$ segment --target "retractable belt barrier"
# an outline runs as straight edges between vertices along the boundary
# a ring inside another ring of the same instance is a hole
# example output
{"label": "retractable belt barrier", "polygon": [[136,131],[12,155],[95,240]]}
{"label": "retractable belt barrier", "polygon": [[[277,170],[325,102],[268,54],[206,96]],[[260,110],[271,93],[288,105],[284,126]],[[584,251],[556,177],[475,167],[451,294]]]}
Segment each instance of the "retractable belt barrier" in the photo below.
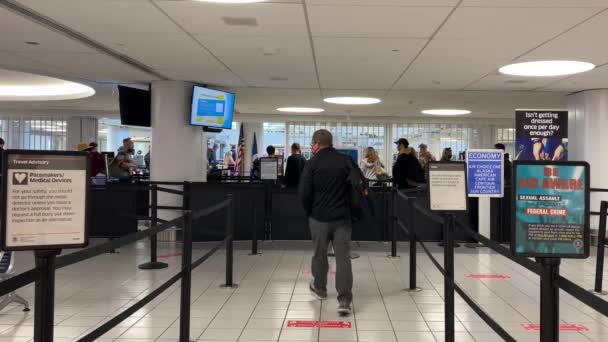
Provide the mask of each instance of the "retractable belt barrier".
{"label": "retractable belt barrier", "polygon": [[[449,215],[445,218],[440,217],[418,203],[416,198],[399,191],[395,191],[393,217],[396,226],[410,236],[410,286],[409,290],[416,289],[416,244],[420,243],[424,252],[443,276],[445,283],[445,331],[446,341],[450,342],[455,341],[453,292],[458,293],[462,298],[494,332],[506,341],[516,341],[503,327],[479,306],[454,280],[453,248],[451,243],[453,239],[453,232],[455,228],[501,255],[542,277],[551,269],[537,263],[527,258],[511,255],[511,250],[474,231],[469,227],[461,222],[456,221],[453,215]],[[443,267],[436,259],[425,244],[416,234],[416,226],[413,219],[414,210],[435,222],[443,224],[445,229],[444,246],[444,262]],[[564,277],[557,275],[554,280],[555,284],[578,300],[604,315],[608,317],[608,302],[600,298]],[[598,242],[598,270],[596,274],[601,274],[603,270],[603,257],[606,229],[606,219],[608,208],[608,202],[603,201],[601,206],[600,225],[600,236],[602,243]],[[409,212],[408,218],[409,222],[405,222],[396,215],[398,208],[403,208],[402,204],[406,205]],[[557,315],[559,312],[542,312],[546,310],[554,310],[557,306],[541,306],[541,315]],[[394,233],[392,244],[396,244],[396,237]],[[600,254],[601,247],[601,260],[599,260]],[[596,290],[598,285],[596,280]]]}
{"label": "retractable belt barrier", "polygon": [[[156,235],[161,232],[182,225],[183,229],[182,254],[181,270],[146,296],[77,341],[87,342],[96,340],[115,327],[131,315],[149,303],[181,279],[179,342],[189,342],[190,325],[191,275],[192,270],[201,265],[224,245],[226,250],[226,282],[222,287],[231,287],[236,286],[233,282],[233,252],[234,230],[234,200],[229,193],[227,199],[215,205],[202,209],[194,211],[183,209],[182,215],[172,220],[167,221],[157,218],[156,191],[162,191],[177,194],[177,191],[165,191],[170,189],[159,188],[156,184],[161,183],[168,185],[184,185],[184,191],[179,193],[185,197],[184,208],[188,205],[187,198],[188,183],[158,182],[149,186],[152,191],[152,213],[150,219],[153,223],[151,228],[128,235],[88,248],[52,259],[45,267],[38,265],[34,268],[0,283],[0,296],[4,295],[35,282],[45,279],[53,279],[48,291],[41,291],[46,298],[36,298],[36,302],[54,303],[54,278],[49,276],[50,272],[54,273],[56,269],[66,267],[87,260],[142,239],[151,238],[152,259],[151,263],[156,262]],[[226,209],[226,234],[223,240],[216,244],[206,253],[196,260],[192,261],[192,221],[214,213]],[[51,308],[36,305],[37,317],[48,317],[41,320],[35,320],[34,333],[34,342],[44,342],[53,340],[53,318],[54,304],[50,304]]]}

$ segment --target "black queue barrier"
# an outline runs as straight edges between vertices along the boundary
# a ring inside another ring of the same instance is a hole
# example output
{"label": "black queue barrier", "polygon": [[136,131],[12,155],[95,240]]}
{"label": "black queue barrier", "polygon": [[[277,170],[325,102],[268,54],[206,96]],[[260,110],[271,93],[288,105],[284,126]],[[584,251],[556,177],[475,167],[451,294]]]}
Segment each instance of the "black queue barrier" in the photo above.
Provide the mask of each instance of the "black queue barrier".
{"label": "black queue barrier", "polygon": [[[415,223],[406,226],[400,218],[396,219],[397,225],[405,232],[414,236],[415,241],[421,245],[426,255],[444,277],[445,285],[445,321],[446,341],[454,341],[454,306],[453,293],[458,293],[463,300],[468,304],[493,331],[506,341],[516,341],[504,328],[489,315],[454,281],[454,274],[453,253],[451,241],[456,230],[480,243],[541,277],[540,291],[541,295],[540,315],[541,319],[541,335],[540,339],[542,342],[559,341],[559,288],[603,315],[608,316],[608,302],[603,300],[567,279],[559,275],[559,259],[545,259],[540,262],[535,262],[530,259],[511,255],[511,250],[491,240],[475,231],[463,222],[456,220],[454,216],[441,217],[431,212],[420,203],[420,199],[413,200],[405,194],[397,192],[397,198],[405,199],[404,205],[399,204],[399,208],[408,206],[422,216],[439,223],[443,223],[445,232],[444,249],[444,265],[440,264],[432,254],[426,245],[416,234]],[[410,273],[416,273],[416,268],[410,266]],[[415,279],[415,275],[410,275],[410,280]]]}
{"label": "black queue barrier", "polygon": [[607,217],[608,215],[608,201],[602,201],[600,206],[599,219],[598,235],[597,246],[596,269],[595,278],[595,283],[594,290],[597,294],[604,295],[608,294],[608,293],[603,291],[603,283],[604,263],[606,240]]}
{"label": "black queue barrier", "polygon": [[[189,342],[191,271],[207,260],[225,244],[227,254],[233,254],[231,243],[234,238],[234,228],[231,223],[225,231],[229,234],[204,255],[192,263],[192,234],[193,220],[208,216],[226,208],[226,216],[231,217],[234,213],[234,201],[229,195],[228,199],[207,208],[194,211],[184,210],[181,216],[169,221],[153,226],[149,229],[120,237],[101,244],[58,257],[56,257],[57,251],[36,252],[36,267],[0,283],[0,296],[7,294],[32,283],[36,282],[35,297],[34,342],[45,342],[53,340],[54,301],[55,270],[87,260],[142,239],[149,238],[161,232],[182,225],[184,240],[182,244],[182,265],[179,272],[143,298],[83,337],[77,341],[82,342],[95,341],[164,292],[181,279],[182,283],[180,303],[180,342]],[[227,259],[231,263],[226,265],[227,279],[229,274],[232,279],[233,257],[227,255]]]}

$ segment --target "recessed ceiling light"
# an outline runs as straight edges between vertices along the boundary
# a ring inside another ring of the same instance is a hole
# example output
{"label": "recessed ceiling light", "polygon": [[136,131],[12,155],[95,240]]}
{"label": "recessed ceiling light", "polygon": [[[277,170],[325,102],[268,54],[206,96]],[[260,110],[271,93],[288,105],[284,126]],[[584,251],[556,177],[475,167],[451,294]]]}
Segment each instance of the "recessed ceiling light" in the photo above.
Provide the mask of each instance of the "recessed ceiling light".
{"label": "recessed ceiling light", "polygon": [[203,2],[218,3],[237,4],[255,3],[264,2],[268,0],[194,0],[196,1]]}
{"label": "recessed ceiling light", "polygon": [[30,45],[40,45],[40,43],[39,42],[31,41],[26,41],[25,44]]}
{"label": "recessed ceiling light", "polygon": [[302,113],[317,113],[322,112],[325,110],[320,108],[300,107],[283,107],[281,108],[277,108],[277,111],[283,112]]}
{"label": "recessed ceiling light", "polygon": [[15,71],[0,69],[0,101],[39,101],[62,100],[76,99],[88,97],[95,94],[95,90],[88,86],[73,82],[55,78],[33,74]]}
{"label": "recessed ceiling light", "polygon": [[353,105],[362,105],[375,104],[381,102],[381,100],[377,98],[363,97],[333,97],[329,98],[325,98],[324,101],[328,103],[336,104]]}
{"label": "recessed ceiling light", "polygon": [[429,115],[448,116],[464,115],[472,113],[468,110],[458,109],[429,109],[427,110],[423,110],[422,113],[425,114]]}
{"label": "recessed ceiling light", "polygon": [[540,61],[517,63],[504,66],[499,69],[499,72],[507,75],[524,76],[545,77],[570,75],[585,72],[594,69],[595,65],[591,63],[578,61],[572,61],[555,60],[551,61]]}

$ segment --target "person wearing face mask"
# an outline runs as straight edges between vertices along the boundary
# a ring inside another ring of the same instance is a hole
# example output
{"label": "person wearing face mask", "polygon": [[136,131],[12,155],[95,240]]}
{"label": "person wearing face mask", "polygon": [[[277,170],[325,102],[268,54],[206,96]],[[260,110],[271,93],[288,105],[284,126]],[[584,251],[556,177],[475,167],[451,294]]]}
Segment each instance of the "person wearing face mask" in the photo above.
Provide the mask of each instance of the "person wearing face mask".
{"label": "person wearing face mask", "polygon": [[347,315],[351,313],[353,278],[350,256],[350,244],[352,228],[350,206],[350,191],[352,187],[349,177],[353,167],[357,167],[347,155],[339,153],[333,146],[333,138],[329,131],[321,129],[313,134],[311,148],[314,155],[306,164],[302,172],[299,187],[299,197],[305,212],[308,218],[314,250],[311,264],[313,279],[310,284],[310,290],[320,299],[327,299],[327,275],[329,268],[327,256],[329,241],[333,244],[336,263],[336,289],[338,293],[338,312],[342,315]]}
{"label": "person wearing face mask", "polygon": [[113,177],[127,177],[131,175],[132,171],[136,169],[137,167],[133,160],[134,146],[133,142],[130,137],[123,140],[123,146],[119,148],[116,156],[111,162],[109,167],[110,175]]}

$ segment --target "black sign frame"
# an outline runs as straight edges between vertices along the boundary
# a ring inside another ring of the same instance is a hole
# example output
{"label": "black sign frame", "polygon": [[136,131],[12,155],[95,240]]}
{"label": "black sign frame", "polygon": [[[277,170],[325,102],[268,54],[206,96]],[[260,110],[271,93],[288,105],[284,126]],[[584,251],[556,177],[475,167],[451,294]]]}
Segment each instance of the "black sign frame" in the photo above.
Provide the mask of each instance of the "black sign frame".
{"label": "black sign frame", "polygon": [[[539,161],[517,160],[513,162],[513,173],[511,194],[512,198],[511,204],[511,234],[510,249],[513,256],[541,258],[556,258],[579,259],[587,259],[590,255],[591,244],[590,219],[590,167],[589,163],[581,161]],[[516,207],[518,182],[517,171],[519,165],[554,166],[583,166],[585,169],[585,218],[583,237],[583,254],[563,254],[519,253],[516,250],[516,234],[517,216]]]}
{"label": "black sign frame", "polygon": [[[429,208],[432,212],[441,213],[465,213],[469,211],[468,182],[467,167],[466,162],[462,161],[430,161],[427,169],[427,173],[429,201]],[[432,209],[431,205],[432,201],[431,194],[431,182],[430,178],[431,168],[432,165],[443,165],[461,165],[463,169],[464,175],[464,184],[465,188],[464,190],[465,206],[465,210],[436,210]]]}
{"label": "black sign frame", "polygon": [[[91,180],[89,176],[91,167],[90,158],[88,152],[72,151],[55,151],[33,150],[4,150],[2,153],[2,169],[1,171],[2,179],[0,199],[0,209],[2,212],[0,215],[0,247],[5,251],[19,251],[42,250],[52,250],[72,248],[83,248],[89,246],[89,233],[90,225],[88,212],[90,205],[90,194]],[[84,224],[84,239],[82,243],[74,244],[46,245],[38,245],[14,247],[6,246],[7,199],[8,179],[8,156],[14,154],[45,157],[43,156],[78,156],[86,158],[85,183]]]}

